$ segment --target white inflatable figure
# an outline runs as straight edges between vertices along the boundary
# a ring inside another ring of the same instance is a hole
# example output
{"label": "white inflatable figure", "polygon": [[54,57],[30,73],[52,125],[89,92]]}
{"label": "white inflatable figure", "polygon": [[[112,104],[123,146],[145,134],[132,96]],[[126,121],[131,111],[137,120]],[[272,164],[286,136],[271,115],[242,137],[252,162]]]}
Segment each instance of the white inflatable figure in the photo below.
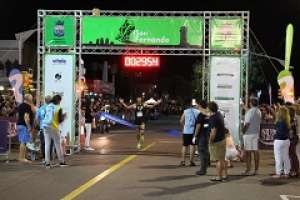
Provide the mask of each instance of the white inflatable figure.
{"label": "white inflatable figure", "polygon": [[290,71],[286,70],[284,70],[279,73],[278,78],[277,80],[280,87],[281,93],[284,99],[284,102],[287,102],[294,103],[294,79]]}
{"label": "white inflatable figure", "polygon": [[286,33],[286,37],[285,56],[285,61],[284,66],[285,64],[285,69],[279,73],[277,80],[280,87],[281,93],[283,97],[285,102],[295,103],[294,102],[294,79],[291,72],[289,71],[290,65],[290,60],[292,47],[293,41],[293,26],[294,25],[290,24],[287,26]]}
{"label": "white inflatable figure", "polygon": [[23,77],[21,73],[18,69],[14,69],[10,71],[9,77],[9,81],[14,91],[15,98],[16,102],[18,105],[22,103],[23,101]]}

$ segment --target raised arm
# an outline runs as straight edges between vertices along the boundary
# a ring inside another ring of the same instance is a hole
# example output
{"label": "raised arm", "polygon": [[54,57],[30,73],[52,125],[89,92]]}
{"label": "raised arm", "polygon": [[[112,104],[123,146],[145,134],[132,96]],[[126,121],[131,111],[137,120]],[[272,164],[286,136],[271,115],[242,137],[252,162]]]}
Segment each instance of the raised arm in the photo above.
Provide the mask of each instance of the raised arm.
{"label": "raised arm", "polygon": [[161,104],[162,100],[163,99],[159,99],[156,103],[152,105],[144,104],[144,107],[151,109],[160,104]]}
{"label": "raised arm", "polygon": [[120,102],[122,106],[123,106],[127,109],[134,109],[135,108],[135,104],[129,105],[129,106],[126,104],[125,104],[123,99],[119,99]]}

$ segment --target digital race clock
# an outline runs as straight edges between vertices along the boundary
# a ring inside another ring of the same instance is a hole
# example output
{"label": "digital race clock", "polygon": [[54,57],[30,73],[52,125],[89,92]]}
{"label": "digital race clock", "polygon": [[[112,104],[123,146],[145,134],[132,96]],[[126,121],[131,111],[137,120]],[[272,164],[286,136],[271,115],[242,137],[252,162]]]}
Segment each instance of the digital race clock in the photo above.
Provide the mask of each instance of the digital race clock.
{"label": "digital race clock", "polygon": [[123,56],[123,65],[128,68],[140,67],[145,68],[153,68],[160,67],[160,57],[158,56],[136,55],[129,55],[127,56]]}

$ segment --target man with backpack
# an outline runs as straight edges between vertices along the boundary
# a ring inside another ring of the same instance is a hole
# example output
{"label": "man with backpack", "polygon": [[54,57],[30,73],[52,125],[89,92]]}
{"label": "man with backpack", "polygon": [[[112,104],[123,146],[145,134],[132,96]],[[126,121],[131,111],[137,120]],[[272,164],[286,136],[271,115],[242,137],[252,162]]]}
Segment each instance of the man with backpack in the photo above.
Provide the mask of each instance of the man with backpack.
{"label": "man with backpack", "polygon": [[182,156],[182,161],[180,162],[180,166],[185,166],[185,156],[188,146],[190,149],[190,166],[195,166],[194,160],[195,148],[195,144],[193,144],[193,140],[196,122],[196,120],[200,112],[199,111],[196,107],[197,105],[194,99],[190,108],[185,109],[180,119],[180,123],[182,127],[183,131],[183,137]]}
{"label": "man with backpack", "polygon": [[60,107],[61,97],[60,95],[55,95],[52,99],[50,104],[46,107],[46,112],[45,117],[42,124],[42,127],[44,131],[45,141],[45,165],[48,170],[51,166],[50,163],[50,147],[51,139],[53,139],[56,150],[56,152],[58,159],[60,163],[58,164],[62,167],[67,166],[64,160],[64,156],[62,154],[60,145],[59,124],[63,122],[66,116],[62,111],[62,108]]}

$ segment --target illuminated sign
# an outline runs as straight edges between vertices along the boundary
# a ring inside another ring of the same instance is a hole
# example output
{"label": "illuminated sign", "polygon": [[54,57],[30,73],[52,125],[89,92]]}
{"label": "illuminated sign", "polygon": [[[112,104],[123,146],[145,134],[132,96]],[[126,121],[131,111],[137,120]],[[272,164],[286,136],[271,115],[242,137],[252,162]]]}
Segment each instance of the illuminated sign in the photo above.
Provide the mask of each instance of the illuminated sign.
{"label": "illuminated sign", "polygon": [[57,46],[72,47],[74,46],[75,38],[75,17],[73,16],[46,16],[44,22],[44,27],[46,27],[42,30],[44,31],[45,46],[50,47]]}
{"label": "illuminated sign", "polygon": [[140,46],[174,46],[200,48],[203,43],[203,18],[196,16],[186,16],[182,17],[174,16],[150,16],[95,16],[84,16],[82,20],[82,44],[87,45],[97,45]]}
{"label": "illuminated sign", "polygon": [[158,56],[145,56],[133,55],[135,56],[129,55],[131,56],[123,56],[123,65],[126,67],[131,67],[129,68],[138,67],[148,68],[159,67],[160,65],[160,57]]}

